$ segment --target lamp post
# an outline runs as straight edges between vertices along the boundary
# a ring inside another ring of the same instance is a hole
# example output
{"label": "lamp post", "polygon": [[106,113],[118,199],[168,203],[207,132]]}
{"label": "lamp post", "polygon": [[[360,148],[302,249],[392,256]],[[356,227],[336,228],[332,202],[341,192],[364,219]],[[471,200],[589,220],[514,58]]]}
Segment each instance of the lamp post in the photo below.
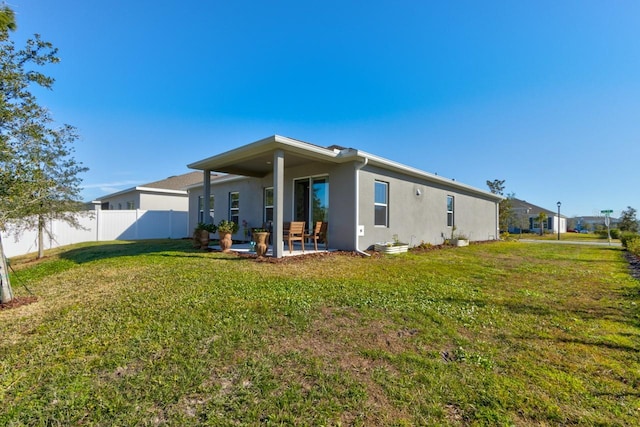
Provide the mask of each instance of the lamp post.
{"label": "lamp post", "polygon": [[561,202],[559,201],[557,202],[558,212],[558,219],[557,223],[558,231],[558,242],[560,239],[560,222],[561,224],[560,212]]}

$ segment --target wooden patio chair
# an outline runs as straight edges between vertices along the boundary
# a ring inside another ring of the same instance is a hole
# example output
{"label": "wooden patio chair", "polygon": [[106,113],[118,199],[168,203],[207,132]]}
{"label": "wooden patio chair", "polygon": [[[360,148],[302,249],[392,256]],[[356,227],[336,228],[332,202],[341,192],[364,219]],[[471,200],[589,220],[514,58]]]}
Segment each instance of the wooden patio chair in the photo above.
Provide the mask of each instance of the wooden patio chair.
{"label": "wooden patio chair", "polygon": [[309,240],[313,240],[315,252],[318,250],[318,240],[325,242],[325,250],[328,250],[328,245],[327,232],[328,224],[327,222],[317,221],[315,224],[314,229],[307,234],[305,234],[305,238]]}
{"label": "wooden patio chair", "polygon": [[301,245],[302,252],[304,252],[305,222],[303,221],[295,221],[290,223],[289,229],[286,238],[288,243],[289,250],[291,254],[293,249],[292,244],[296,241],[300,241]]}

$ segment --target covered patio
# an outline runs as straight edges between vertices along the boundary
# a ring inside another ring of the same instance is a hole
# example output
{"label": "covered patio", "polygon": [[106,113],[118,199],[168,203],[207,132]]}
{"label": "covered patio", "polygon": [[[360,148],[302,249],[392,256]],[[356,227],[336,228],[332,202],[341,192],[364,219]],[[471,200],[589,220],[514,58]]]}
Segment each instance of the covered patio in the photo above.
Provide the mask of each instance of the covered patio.
{"label": "covered patio", "polygon": [[[276,135],[264,139],[188,165],[189,168],[203,170],[203,212],[209,212],[212,190],[211,173],[221,173],[241,177],[253,178],[261,183],[260,189],[270,190],[269,211],[262,216],[262,225],[271,231],[271,243],[268,255],[278,258],[302,253],[299,242],[294,245],[299,248],[290,253],[286,243],[285,221],[304,221],[307,233],[316,221],[328,222],[329,210],[329,171],[354,159],[345,155],[345,149],[326,148]],[[229,218],[238,223],[248,215],[247,211],[233,219],[232,200],[229,200]],[[285,170],[298,170],[296,177],[300,176],[304,179],[288,179],[285,184]],[[263,197],[253,187],[248,197],[255,199]],[[315,252],[312,243],[306,242],[304,254]],[[352,222],[354,217],[346,221],[342,218],[341,223]],[[331,230],[327,230],[327,234],[332,241]],[[314,174],[309,170],[323,170]],[[234,245],[233,250],[239,250],[239,246]],[[205,223],[211,219],[204,216]],[[254,207],[253,214],[255,219],[256,212]],[[247,243],[246,250],[250,249]]]}

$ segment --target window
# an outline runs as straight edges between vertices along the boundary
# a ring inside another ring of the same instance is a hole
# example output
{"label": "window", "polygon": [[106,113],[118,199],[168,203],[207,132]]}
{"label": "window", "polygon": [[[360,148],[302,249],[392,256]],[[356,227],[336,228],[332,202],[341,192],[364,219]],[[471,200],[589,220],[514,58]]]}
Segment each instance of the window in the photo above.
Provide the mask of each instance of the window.
{"label": "window", "polygon": [[234,222],[234,223],[239,225],[239,217],[240,213],[239,202],[239,192],[229,192],[229,220]]}
{"label": "window", "polygon": [[329,183],[327,177],[317,176],[319,177],[302,178],[294,180],[294,221],[304,221],[309,225],[319,221],[328,221],[329,197]]}
{"label": "window", "polygon": [[447,196],[447,226],[452,227],[454,226],[454,197],[452,196]]}
{"label": "window", "polygon": [[273,221],[274,197],[273,187],[269,187],[264,189],[264,223],[267,224]]}
{"label": "window", "polygon": [[374,225],[377,226],[388,227],[388,183],[380,181],[375,181],[375,186],[374,190],[375,194],[374,205]]}
{"label": "window", "polygon": [[[199,212],[198,217],[198,221],[202,223],[204,223],[204,196],[199,196],[198,199],[198,210]],[[210,195],[209,208],[211,209],[209,210],[210,222],[213,223],[214,221],[214,196]]]}
{"label": "window", "polygon": [[126,206],[127,210],[134,210],[135,208],[135,203],[132,201],[128,201],[127,203],[126,201]]}

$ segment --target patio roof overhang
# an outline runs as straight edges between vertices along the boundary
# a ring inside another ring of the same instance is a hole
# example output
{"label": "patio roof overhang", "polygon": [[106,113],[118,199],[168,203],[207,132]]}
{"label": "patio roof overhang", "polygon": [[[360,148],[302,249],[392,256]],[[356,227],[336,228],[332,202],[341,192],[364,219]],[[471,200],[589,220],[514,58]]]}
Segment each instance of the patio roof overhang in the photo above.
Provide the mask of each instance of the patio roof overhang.
{"label": "patio roof overhang", "polygon": [[286,155],[287,167],[294,167],[314,162],[339,163],[345,161],[342,151],[330,149],[289,138],[276,135],[269,137],[217,155],[189,164],[189,168],[200,170],[208,170],[230,174],[254,177],[263,177],[273,172],[273,153],[277,150],[282,150]]}

